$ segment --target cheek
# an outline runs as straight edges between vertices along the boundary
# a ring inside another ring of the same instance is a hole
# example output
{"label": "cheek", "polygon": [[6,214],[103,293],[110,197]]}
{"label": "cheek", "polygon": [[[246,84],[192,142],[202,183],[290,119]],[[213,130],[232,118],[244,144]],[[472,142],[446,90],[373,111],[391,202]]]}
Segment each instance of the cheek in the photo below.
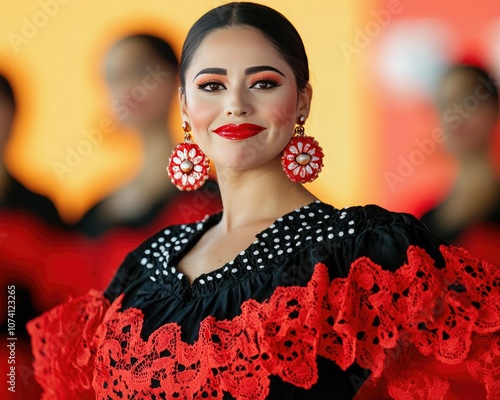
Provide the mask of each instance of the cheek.
{"label": "cheek", "polygon": [[296,112],[297,100],[297,95],[294,93],[286,92],[276,101],[271,104],[267,108],[269,115],[269,119],[274,127],[280,130],[288,130],[289,128],[294,126],[297,118]]}
{"label": "cheek", "polygon": [[296,111],[294,106],[286,108],[284,107],[280,109],[273,110],[272,115],[269,116],[269,119],[273,128],[273,131],[277,132],[279,135],[287,138],[287,140],[292,136],[296,118]]}
{"label": "cheek", "polygon": [[485,140],[488,136],[494,125],[493,121],[484,110],[479,109],[478,111],[472,112],[468,118],[464,118],[463,122],[465,130],[467,135],[471,141],[480,141]]}
{"label": "cheek", "polygon": [[165,84],[163,85],[161,84],[146,91],[147,94],[144,100],[153,106],[157,108],[165,108],[170,103],[172,90],[170,84]]}
{"label": "cheek", "polygon": [[194,133],[201,133],[206,132],[213,122],[216,117],[219,113],[216,101],[203,99],[195,96],[189,96],[189,93],[186,100],[187,108],[187,112],[189,117],[190,125]]}

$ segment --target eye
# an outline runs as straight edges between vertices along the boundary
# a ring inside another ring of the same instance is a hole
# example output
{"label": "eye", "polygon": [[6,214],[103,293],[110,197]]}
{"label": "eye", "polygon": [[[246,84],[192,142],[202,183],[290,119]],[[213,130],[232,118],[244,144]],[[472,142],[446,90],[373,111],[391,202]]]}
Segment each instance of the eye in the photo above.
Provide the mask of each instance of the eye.
{"label": "eye", "polygon": [[204,91],[209,92],[215,92],[226,89],[224,88],[226,87],[222,84],[218,82],[211,81],[209,82],[205,82],[198,85],[198,88]]}
{"label": "eye", "polygon": [[281,86],[279,82],[275,80],[265,79],[267,80],[260,80],[252,84],[251,88],[254,88],[258,90],[268,90],[276,87]]}

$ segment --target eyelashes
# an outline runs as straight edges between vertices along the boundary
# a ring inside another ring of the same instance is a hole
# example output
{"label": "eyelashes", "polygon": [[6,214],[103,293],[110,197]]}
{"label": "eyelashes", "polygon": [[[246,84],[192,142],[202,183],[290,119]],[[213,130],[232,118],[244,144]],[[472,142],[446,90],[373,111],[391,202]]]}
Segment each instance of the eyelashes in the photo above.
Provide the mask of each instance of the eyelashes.
{"label": "eyelashes", "polygon": [[222,90],[226,89],[225,88],[225,86],[221,83],[214,81],[207,81],[209,82],[204,82],[197,85],[198,89],[199,89],[206,92],[214,92]]}
{"label": "eyelashes", "polygon": [[250,87],[260,90],[268,90],[277,87],[281,86],[281,82],[277,80],[273,79],[262,79],[257,81]]}
{"label": "eyelashes", "polygon": [[[259,91],[266,91],[281,86],[282,84],[279,80],[271,78],[265,78],[263,79],[257,79],[248,87],[251,89],[255,89]],[[203,91],[213,93],[224,90],[226,90],[226,86],[222,82],[215,80],[209,80],[197,84],[197,88]]]}

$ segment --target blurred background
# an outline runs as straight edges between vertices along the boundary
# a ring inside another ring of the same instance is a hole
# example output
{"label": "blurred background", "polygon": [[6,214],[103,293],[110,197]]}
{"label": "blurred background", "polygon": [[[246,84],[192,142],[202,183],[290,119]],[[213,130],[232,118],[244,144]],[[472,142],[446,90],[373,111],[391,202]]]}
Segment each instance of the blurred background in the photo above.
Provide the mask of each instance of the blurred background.
{"label": "blurred background", "polygon": [[[148,234],[173,218],[160,213],[156,225],[141,216],[140,229],[111,223],[94,232],[81,224],[91,211],[132,182],[142,187],[148,158],[148,143],[140,124],[123,117],[113,87],[111,49],[124,37],[139,33],[158,37],[168,42],[177,57],[190,25],[203,13],[227,1],[211,0],[143,0],[139,2],[130,0],[21,0],[14,3],[0,0],[0,72],[10,84],[15,101],[0,101],[0,118],[5,134],[0,130],[5,173],[31,194],[23,210],[0,209],[0,266],[3,286],[17,284],[17,334],[22,336],[25,321],[68,297],[86,292],[90,286],[102,290],[125,254]],[[419,217],[448,199],[462,170],[460,158],[448,142],[446,122],[453,118],[463,127],[483,100],[466,103],[468,91],[444,107],[440,106],[440,84],[450,64],[463,63],[484,67],[492,80],[480,85],[486,99],[500,72],[500,6],[497,0],[467,2],[424,0],[368,0],[316,1],[264,0],[259,2],[277,9],[290,19],[301,34],[308,52],[314,95],[312,113],[304,128],[319,141],[325,152],[324,170],[310,188],[317,196],[337,207],[374,203],[393,210],[409,212]],[[173,198],[167,187],[153,202],[168,198],[171,212],[187,202],[190,206],[183,216],[190,220],[218,207],[216,188],[200,197]],[[467,242],[480,253],[482,244],[488,240],[490,259],[500,252],[498,225],[498,199],[494,193],[484,219],[494,223]],[[28,347],[18,346],[18,390],[11,398],[38,398],[39,394],[33,380]],[[164,160],[156,168],[163,173],[173,145],[183,138],[177,101],[165,100],[170,110],[163,117],[165,133],[171,138],[165,143]],[[493,122],[485,147],[492,172],[491,186],[497,187],[500,168],[500,131]],[[152,64],[148,70],[149,82],[159,83],[176,74],[165,75]],[[121,109],[133,112],[138,104],[131,102]],[[7,308],[5,290],[1,300],[2,310]],[[6,366],[2,345],[2,372]],[[114,203],[106,208],[116,210]]]}
{"label": "blurred background", "polygon": [[[439,127],[439,119],[433,109],[433,88],[444,64],[471,52],[492,68],[500,68],[500,6],[493,0],[482,0],[473,4],[458,4],[452,1],[410,0],[376,1],[372,0],[331,2],[319,0],[309,3],[281,0],[261,2],[279,9],[295,24],[302,36],[309,54],[314,92],[313,111],[306,127],[308,133],[317,137],[326,150],[325,171],[310,188],[338,206],[374,202],[402,210],[412,210],[418,200],[415,190],[425,179],[429,189],[443,186],[443,180],[431,172],[441,160],[441,148],[425,158],[409,176],[390,181],[391,173],[398,175],[399,156],[408,160],[418,137],[429,137],[433,129]],[[111,113],[103,75],[103,58],[109,46],[123,35],[135,30],[147,31],[167,38],[178,53],[189,27],[201,14],[224,1],[189,0],[184,2],[146,0],[139,2],[115,1],[23,0],[12,4],[3,3],[0,15],[0,70],[9,77],[19,100],[15,132],[6,149],[6,162],[10,171],[29,188],[50,198],[55,204],[62,218],[69,223],[77,221],[90,207],[136,174],[141,164],[140,142],[136,135],[120,126]],[[179,115],[173,111],[171,125],[181,135]],[[98,131],[104,135],[102,141],[95,145],[87,136]]]}

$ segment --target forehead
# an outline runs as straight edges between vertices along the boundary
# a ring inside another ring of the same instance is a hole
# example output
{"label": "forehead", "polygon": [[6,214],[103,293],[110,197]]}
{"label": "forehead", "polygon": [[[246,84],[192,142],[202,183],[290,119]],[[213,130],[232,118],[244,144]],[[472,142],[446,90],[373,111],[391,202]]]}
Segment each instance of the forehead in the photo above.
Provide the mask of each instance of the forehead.
{"label": "forehead", "polygon": [[156,54],[149,44],[146,41],[139,38],[129,38],[131,39],[126,39],[115,44],[108,52],[105,59],[106,65],[112,67],[119,66],[123,63],[136,63],[158,58]]}
{"label": "forehead", "polygon": [[441,95],[445,97],[452,96],[461,96],[470,94],[475,92],[478,86],[481,86],[481,83],[478,79],[476,75],[473,71],[463,70],[457,70],[449,73],[444,77],[441,83],[440,88]]}
{"label": "forehead", "polygon": [[230,27],[217,30],[209,34],[203,39],[194,56],[188,71],[210,66],[211,67],[240,67],[245,68],[251,65],[266,65],[273,64],[289,70],[290,68],[288,64],[275,47],[262,33],[255,29],[248,27]]}

